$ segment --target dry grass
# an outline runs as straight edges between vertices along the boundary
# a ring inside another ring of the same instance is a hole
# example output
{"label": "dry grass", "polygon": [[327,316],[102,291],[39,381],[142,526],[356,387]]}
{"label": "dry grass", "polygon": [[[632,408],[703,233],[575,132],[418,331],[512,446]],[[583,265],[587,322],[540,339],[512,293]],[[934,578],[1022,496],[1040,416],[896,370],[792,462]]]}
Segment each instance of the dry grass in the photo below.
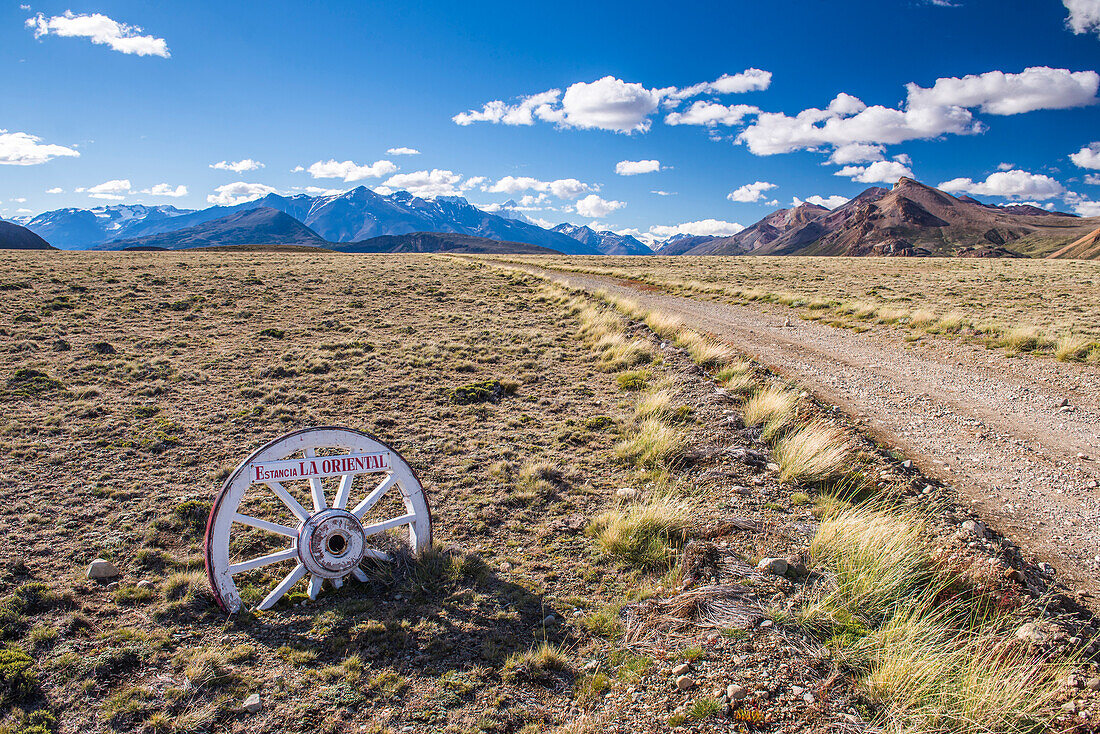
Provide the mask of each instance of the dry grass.
{"label": "dry grass", "polygon": [[797,429],[778,441],[772,451],[774,459],[780,467],[780,479],[789,482],[815,482],[824,481],[840,475],[850,466],[853,456],[853,451],[843,431],[833,424],[818,420]]}
{"label": "dry grass", "polygon": [[594,518],[586,532],[595,539],[603,552],[631,566],[649,570],[667,570],[674,554],[674,549],[683,544],[691,513],[685,504],[668,498],[662,498],[607,511]]}
{"label": "dry grass", "polygon": [[684,438],[680,430],[655,418],[648,418],[640,421],[629,431],[629,435],[615,445],[615,453],[620,458],[633,463],[642,468],[657,469],[674,461],[684,448]]}
{"label": "dry grass", "polygon": [[767,441],[776,436],[793,421],[798,407],[798,395],[792,391],[777,385],[769,385],[756,390],[746,401],[743,408],[744,423],[749,426],[763,426],[762,435]]}
{"label": "dry grass", "polygon": [[681,330],[676,338],[677,345],[686,349],[695,363],[704,368],[712,368],[717,367],[733,359],[735,355],[732,349],[728,346],[690,330]]}
{"label": "dry grass", "polygon": [[1057,340],[1055,347],[1055,356],[1057,360],[1065,362],[1072,361],[1095,361],[1100,360],[1100,344],[1096,341],[1075,335],[1065,335]]}

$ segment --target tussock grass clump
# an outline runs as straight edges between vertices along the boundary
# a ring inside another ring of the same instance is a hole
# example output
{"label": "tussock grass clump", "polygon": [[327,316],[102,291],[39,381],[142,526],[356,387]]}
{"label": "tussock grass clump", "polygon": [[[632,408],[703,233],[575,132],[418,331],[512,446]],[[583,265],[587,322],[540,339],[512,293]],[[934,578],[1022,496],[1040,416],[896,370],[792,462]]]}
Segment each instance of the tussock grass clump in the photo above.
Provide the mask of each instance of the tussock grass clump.
{"label": "tussock grass clump", "polygon": [[634,370],[622,372],[616,376],[616,382],[621,389],[629,391],[642,390],[648,387],[649,381],[652,377],[652,373],[648,370]]}
{"label": "tussock grass clump", "polygon": [[725,363],[734,358],[733,350],[728,346],[690,330],[683,330],[676,336],[676,344],[687,350],[693,361],[701,367],[708,368],[716,367]]}
{"label": "tussock grass clump", "polygon": [[1100,355],[1100,343],[1076,335],[1063,335],[1055,345],[1055,356],[1058,361],[1085,361],[1090,358],[1093,353]]}
{"label": "tussock grass clump", "polygon": [[965,315],[957,311],[953,311],[939,318],[930,329],[938,333],[957,333],[968,323]]}
{"label": "tussock grass clump", "polygon": [[644,319],[644,323],[655,333],[665,339],[673,339],[684,327],[683,322],[677,317],[665,314],[660,312],[652,311],[647,314]]}
{"label": "tussock grass clump", "polygon": [[744,423],[749,426],[763,426],[762,436],[768,441],[775,436],[793,420],[798,406],[798,394],[777,385],[768,385],[757,390],[746,400],[743,410]]}
{"label": "tussock grass clump", "polygon": [[820,420],[809,423],[778,441],[773,450],[773,455],[780,468],[780,479],[789,482],[807,482],[824,481],[841,474],[852,460],[852,451],[844,432],[835,425]]}
{"label": "tussock grass clump", "polygon": [[614,372],[629,368],[652,361],[653,355],[649,343],[641,339],[629,339],[621,333],[603,335],[595,344],[594,348],[599,352],[598,363],[599,368],[605,371]]}
{"label": "tussock grass clump", "polygon": [[1017,354],[1023,352],[1032,352],[1051,347],[1051,341],[1036,328],[1032,327],[1018,327],[1008,331],[993,339],[993,344],[1004,348],[1011,354]]}
{"label": "tussock grass clump", "polygon": [[910,314],[908,320],[908,326],[912,328],[926,329],[936,322],[936,315],[932,311],[924,309],[918,309]]}
{"label": "tussock grass clump", "polygon": [[666,388],[649,392],[642,397],[635,407],[635,420],[643,420],[649,418],[658,418],[665,419],[671,416],[674,411],[673,402],[676,392],[672,389]]}
{"label": "tussock grass clump", "polygon": [[620,441],[615,445],[615,454],[621,459],[632,462],[641,468],[656,469],[673,461],[682,453],[685,440],[681,432],[655,418],[649,418],[641,421],[632,429],[630,435]]}
{"label": "tussock grass clump", "polygon": [[670,567],[674,549],[685,543],[690,514],[685,504],[668,499],[658,499],[605,512],[595,517],[586,530],[586,534],[593,538],[605,553],[632,566],[648,570],[657,570]]}
{"label": "tussock grass clump", "polygon": [[568,672],[570,667],[567,655],[560,647],[548,642],[544,642],[538,646],[524,653],[514,653],[507,658],[501,672],[502,679],[507,682],[514,682],[525,679],[537,682],[549,681],[553,672]]}

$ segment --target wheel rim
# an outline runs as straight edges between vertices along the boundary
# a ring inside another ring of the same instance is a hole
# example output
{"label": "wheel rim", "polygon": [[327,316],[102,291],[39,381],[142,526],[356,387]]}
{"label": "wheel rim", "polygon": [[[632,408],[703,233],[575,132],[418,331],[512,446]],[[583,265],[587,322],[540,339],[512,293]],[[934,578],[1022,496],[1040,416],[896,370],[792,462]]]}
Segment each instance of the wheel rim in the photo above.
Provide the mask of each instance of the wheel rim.
{"label": "wheel rim", "polygon": [[394,544],[404,545],[410,553],[419,553],[431,545],[431,519],[427,498],[414,471],[396,451],[367,433],[339,427],[325,427],[291,432],[254,451],[229,475],[214,501],[207,524],[205,542],[206,569],[215,599],[223,610],[236,613],[242,606],[240,580],[245,580],[251,593],[263,586],[263,595],[255,609],[270,609],[301,580],[308,578],[309,599],[316,599],[326,579],[338,589],[349,575],[365,582],[368,578],[359,565],[363,560],[390,561]]}

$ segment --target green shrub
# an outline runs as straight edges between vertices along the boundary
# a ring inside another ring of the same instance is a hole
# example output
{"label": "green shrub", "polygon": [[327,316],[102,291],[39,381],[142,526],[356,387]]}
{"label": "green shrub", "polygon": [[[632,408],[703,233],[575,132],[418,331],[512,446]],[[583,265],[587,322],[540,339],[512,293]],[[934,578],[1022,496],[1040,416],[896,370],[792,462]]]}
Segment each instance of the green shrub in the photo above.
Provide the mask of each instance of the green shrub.
{"label": "green shrub", "polygon": [[37,689],[38,682],[34,667],[34,661],[26,652],[19,648],[10,647],[0,649],[0,707],[20,702],[30,697]]}
{"label": "green shrub", "polygon": [[42,395],[63,389],[63,384],[58,380],[52,378],[47,374],[38,370],[23,368],[16,371],[12,377],[7,380],[7,388],[10,394],[18,396],[30,397]]}

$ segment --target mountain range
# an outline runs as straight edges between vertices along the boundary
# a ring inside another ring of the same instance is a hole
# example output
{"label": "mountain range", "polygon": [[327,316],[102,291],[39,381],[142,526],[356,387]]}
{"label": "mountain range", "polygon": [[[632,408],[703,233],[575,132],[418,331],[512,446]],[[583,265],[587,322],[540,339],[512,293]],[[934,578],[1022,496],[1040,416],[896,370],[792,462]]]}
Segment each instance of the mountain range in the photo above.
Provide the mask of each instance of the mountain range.
{"label": "mountain range", "polygon": [[[61,249],[183,248],[254,244],[303,245],[358,252],[430,251],[519,252],[530,246],[564,254],[647,255],[655,251],[633,236],[566,223],[547,229],[526,218],[521,211],[500,207],[501,214],[481,210],[460,197],[420,198],[402,190],[385,196],[360,186],[342,194],[313,197],[271,194],[247,203],[189,211],[167,206],[118,205],[85,210],[63,209],[41,214],[25,222],[27,228]],[[1099,257],[1100,252],[1091,237],[1100,226],[1100,217],[1085,218],[1028,205],[991,206],[968,196],[958,197],[904,177],[891,189],[871,187],[833,210],[809,202],[775,211],[731,237],[678,234],[655,246],[659,255],[848,255],[1000,257]]]}

